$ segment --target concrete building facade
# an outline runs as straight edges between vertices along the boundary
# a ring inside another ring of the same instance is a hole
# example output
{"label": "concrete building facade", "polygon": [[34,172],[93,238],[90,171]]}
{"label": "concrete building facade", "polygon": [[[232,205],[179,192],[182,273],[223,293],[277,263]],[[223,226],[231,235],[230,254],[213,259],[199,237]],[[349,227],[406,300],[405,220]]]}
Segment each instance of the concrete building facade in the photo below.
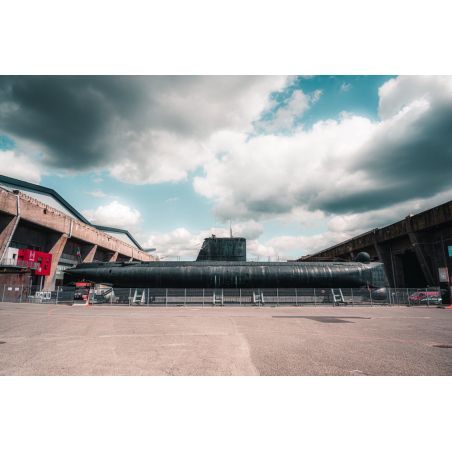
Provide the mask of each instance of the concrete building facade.
{"label": "concrete building facade", "polygon": [[[41,281],[44,290],[52,290],[63,282],[63,269],[81,262],[148,261],[157,260],[157,258],[147,253],[126,230],[93,225],[88,221],[53,190],[0,175],[0,272],[5,274],[17,271],[20,264],[17,260],[17,250],[22,249],[32,249],[52,255],[50,274]],[[78,251],[80,251],[80,257],[76,257]],[[32,283],[37,283],[36,278]]]}
{"label": "concrete building facade", "polygon": [[452,277],[452,201],[414,215],[409,215],[405,219],[382,228],[377,228],[321,251],[301,258],[299,260],[337,259],[352,260],[361,250],[369,253],[373,261],[379,261],[384,264],[387,287],[434,287],[440,285],[440,269],[448,268],[448,274]]}

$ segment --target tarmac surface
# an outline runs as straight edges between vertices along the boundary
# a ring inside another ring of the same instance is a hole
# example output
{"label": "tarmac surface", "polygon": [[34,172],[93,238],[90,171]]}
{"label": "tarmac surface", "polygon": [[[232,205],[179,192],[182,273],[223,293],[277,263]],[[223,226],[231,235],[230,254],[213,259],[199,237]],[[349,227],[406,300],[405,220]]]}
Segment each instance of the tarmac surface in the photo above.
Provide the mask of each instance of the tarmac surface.
{"label": "tarmac surface", "polygon": [[0,303],[0,375],[205,375],[452,375],[452,310],[418,307],[261,307],[95,307]]}

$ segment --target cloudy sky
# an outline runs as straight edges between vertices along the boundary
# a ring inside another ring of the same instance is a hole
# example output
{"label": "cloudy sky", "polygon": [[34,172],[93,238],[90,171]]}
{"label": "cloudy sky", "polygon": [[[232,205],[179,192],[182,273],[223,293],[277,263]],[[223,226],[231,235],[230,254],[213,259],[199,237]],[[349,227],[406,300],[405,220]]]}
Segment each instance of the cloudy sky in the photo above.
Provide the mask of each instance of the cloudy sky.
{"label": "cloudy sky", "polygon": [[128,229],[144,247],[155,247],[160,257],[194,259],[204,237],[216,232],[219,237],[229,235],[229,219],[233,222],[233,235],[247,237],[249,258],[272,259],[294,258],[322,249],[372,228],[379,227],[452,199],[452,77],[446,76],[387,76],[73,76],[0,76],[0,174],[25,180],[55,189],[93,223]]}

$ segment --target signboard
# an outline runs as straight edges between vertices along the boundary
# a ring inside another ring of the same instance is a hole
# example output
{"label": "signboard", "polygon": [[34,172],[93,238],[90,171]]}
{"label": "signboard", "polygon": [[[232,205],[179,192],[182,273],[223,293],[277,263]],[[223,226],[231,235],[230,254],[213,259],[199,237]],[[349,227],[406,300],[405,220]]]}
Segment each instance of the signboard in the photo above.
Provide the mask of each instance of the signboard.
{"label": "signboard", "polygon": [[439,274],[439,281],[442,282],[449,282],[448,274],[448,270],[446,266],[445,268],[438,268]]}
{"label": "signboard", "polygon": [[452,255],[452,246],[448,246],[448,253],[451,258]]}

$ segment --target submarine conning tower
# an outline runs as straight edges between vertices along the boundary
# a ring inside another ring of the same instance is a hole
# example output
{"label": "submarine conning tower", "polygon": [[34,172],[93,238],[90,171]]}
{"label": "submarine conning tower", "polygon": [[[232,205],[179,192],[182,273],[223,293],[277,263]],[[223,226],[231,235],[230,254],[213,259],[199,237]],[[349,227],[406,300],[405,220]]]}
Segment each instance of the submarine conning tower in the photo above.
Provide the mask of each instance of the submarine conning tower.
{"label": "submarine conning tower", "polygon": [[225,261],[246,262],[246,239],[239,237],[227,237],[217,238],[214,234],[210,237],[205,239],[197,257],[197,261]]}

